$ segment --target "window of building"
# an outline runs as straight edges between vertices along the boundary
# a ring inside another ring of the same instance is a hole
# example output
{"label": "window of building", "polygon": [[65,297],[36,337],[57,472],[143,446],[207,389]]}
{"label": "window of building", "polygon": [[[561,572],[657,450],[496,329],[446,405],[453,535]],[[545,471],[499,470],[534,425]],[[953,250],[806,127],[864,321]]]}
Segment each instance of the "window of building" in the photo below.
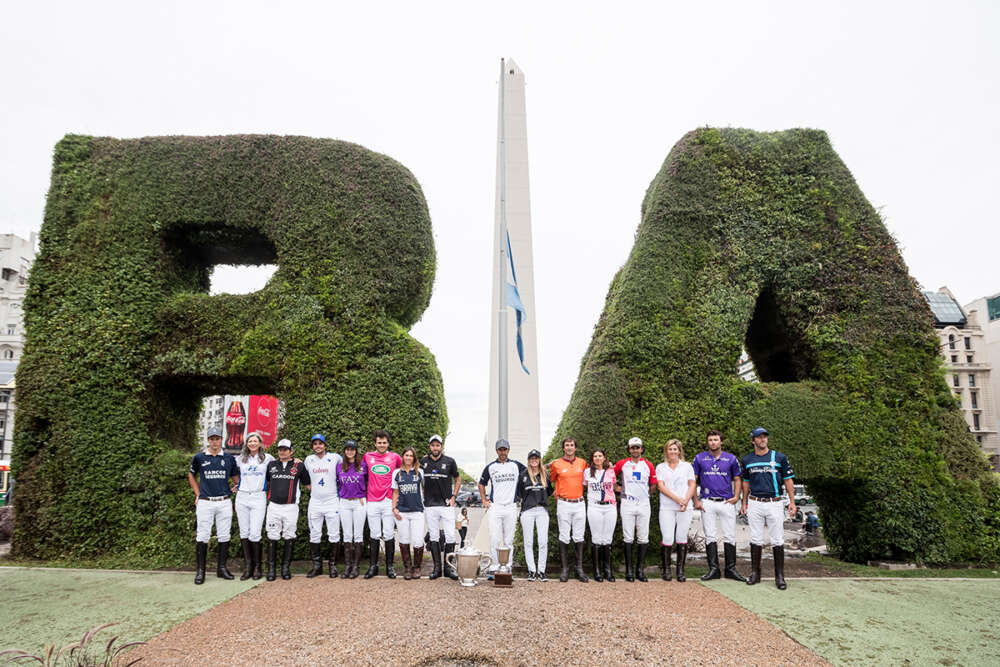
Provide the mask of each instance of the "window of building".
{"label": "window of building", "polygon": [[951,355],[951,362],[954,363],[958,363],[958,355]]}
{"label": "window of building", "polygon": [[982,436],[976,436],[977,443],[981,445],[982,443]]}
{"label": "window of building", "polygon": [[8,325],[7,328],[7,335],[16,335],[16,325]]}
{"label": "window of building", "polygon": [[959,375],[955,374],[954,376],[953,374],[953,386],[955,387],[959,387],[960,385],[960,380]]}
{"label": "window of building", "polygon": [[969,364],[973,363],[973,355],[966,355],[966,363],[970,363]]}
{"label": "window of building", "polygon": [[967,337],[964,338],[964,346],[966,350],[971,350],[971,338],[967,336]]}
{"label": "window of building", "polygon": [[978,392],[974,391],[970,391],[970,397],[971,407],[974,409],[978,409]]}
{"label": "window of building", "polygon": [[988,316],[990,321],[1000,319],[1000,295],[987,300],[988,310]]}
{"label": "window of building", "polygon": [[956,349],[955,342],[955,337],[953,334],[949,334],[948,338],[949,344],[949,348],[952,349]]}
{"label": "window of building", "polygon": [[975,381],[975,375],[973,374],[969,374],[968,379],[969,377],[969,387],[974,387],[976,386]]}
{"label": "window of building", "polygon": [[13,350],[9,349],[5,349],[3,352],[3,358],[6,359],[12,359],[14,358],[14,354]]}
{"label": "window of building", "polygon": [[974,413],[973,416],[973,427],[976,431],[980,430],[980,417],[978,413]]}

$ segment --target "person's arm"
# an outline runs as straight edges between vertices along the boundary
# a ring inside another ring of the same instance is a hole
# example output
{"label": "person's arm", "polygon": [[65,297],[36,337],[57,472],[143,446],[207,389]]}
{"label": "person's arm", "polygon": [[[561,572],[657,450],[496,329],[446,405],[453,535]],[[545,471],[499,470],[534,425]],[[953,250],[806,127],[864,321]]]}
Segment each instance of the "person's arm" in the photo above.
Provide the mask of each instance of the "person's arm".
{"label": "person's arm", "polygon": [[402,520],[401,514],[397,508],[399,493],[398,488],[394,487],[392,491],[392,510],[394,515],[397,520]]}
{"label": "person's arm", "polygon": [[481,475],[478,486],[481,500],[485,509],[489,509],[492,503],[487,497],[485,486],[490,479],[489,474],[489,464],[486,465]]}
{"label": "person's arm", "polygon": [[788,509],[790,516],[794,517],[796,510],[796,506],[794,498],[794,486],[792,478],[786,478],[784,482],[785,489],[788,494],[790,500]]}
{"label": "person's arm", "polygon": [[735,476],[733,480],[733,497],[725,502],[732,504],[737,504],[739,503],[742,490],[742,481],[740,476]]}
{"label": "person's arm", "polygon": [[742,497],[741,504],[740,513],[746,514],[748,506],[749,492],[749,482],[747,479],[743,479],[741,483],[742,489]]}
{"label": "person's arm", "polygon": [[674,494],[667,486],[665,481],[660,480],[658,483],[658,488],[661,493],[666,496],[670,499],[679,504],[687,501],[683,501],[680,497]]}
{"label": "person's arm", "polygon": [[191,487],[194,492],[195,498],[195,505],[197,505],[200,493],[198,483],[195,477],[192,473],[188,472],[188,480]]}
{"label": "person's arm", "polygon": [[458,470],[457,463],[454,464],[454,478],[452,491],[452,495],[448,502],[448,506],[454,507],[457,500],[457,495],[461,487],[461,478]]}
{"label": "person's arm", "polygon": [[681,506],[681,511],[687,510],[686,509],[687,504],[694,495],[696,486],[694,479],[688,479],[688,485],[687,490],[683,498],[683,502],[679,503]]}

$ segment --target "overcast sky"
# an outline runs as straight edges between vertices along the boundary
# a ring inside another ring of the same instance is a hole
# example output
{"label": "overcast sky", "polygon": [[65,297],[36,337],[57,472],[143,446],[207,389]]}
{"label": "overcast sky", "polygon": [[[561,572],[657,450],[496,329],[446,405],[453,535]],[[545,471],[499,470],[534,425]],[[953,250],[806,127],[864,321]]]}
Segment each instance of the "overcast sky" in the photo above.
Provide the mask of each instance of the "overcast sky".
{"label": "overcast sky", "polygon": [[[1000,2],[741,2],[571,3],[408,3],[98,2],[37,2],[8,5],[0,25],[0,231],[27,235],[41,225],[54,144],[67,132],[120,137],[265,133],[337,138],[358,143],[399,160],[417,176],[428,199],[437,247],[438,270],[430,307],[411,332],[435,354],[444,379],[451,425],[446,447],[470,473],[481,470],[486,418],[498,59],[512,56],[526,74],[543,443],[550,438],[568,400],[612,276],[627,258],[639,219],[641,198],[671,147],[687,131],[705,125],[774,130],[805,126],[824,129],[870,201],[884,215],[914,277],[928,289],[948,285],[962,303],[1000,291],[996,197],[1000,175]],[[267,278],[258,271],[255,284],[244,274],[217,278],[215,289],[246,291]]]}

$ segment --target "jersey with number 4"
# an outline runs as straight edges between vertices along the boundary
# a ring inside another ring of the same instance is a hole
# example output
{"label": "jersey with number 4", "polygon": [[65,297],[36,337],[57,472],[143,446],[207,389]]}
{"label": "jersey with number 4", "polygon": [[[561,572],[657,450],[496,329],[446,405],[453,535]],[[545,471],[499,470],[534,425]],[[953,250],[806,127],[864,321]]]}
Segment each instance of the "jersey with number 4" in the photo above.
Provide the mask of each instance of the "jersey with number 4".
{"label": "jersey with number 4", "polygon": [[328,452],[321,457],[312,454],[305,458],[304,464],[309,474],[311,480],[310,501],[322,502],[335,501],[339,499],[337,488],[337,476],[336,469],[338,464],[342,462],[342,457],[336,453]]}

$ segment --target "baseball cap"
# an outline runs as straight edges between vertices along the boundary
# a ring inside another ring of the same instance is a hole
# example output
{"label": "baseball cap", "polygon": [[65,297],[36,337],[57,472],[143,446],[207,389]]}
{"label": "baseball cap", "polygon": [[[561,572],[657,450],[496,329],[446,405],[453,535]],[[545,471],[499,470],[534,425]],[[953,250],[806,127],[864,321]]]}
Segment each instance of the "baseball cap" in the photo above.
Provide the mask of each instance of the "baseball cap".
{"label": "baseball cap", "polygon": [[324,435],[320,434],[316,434],[311,437],[310,442],[318,440],[322,441],[325,445],[326,439]]}
{"label": "baseball cap", "polygon": [[222,428],[217,426],[213,426],[208,429],[207,433],[206,438],[217,437],[223,437],[223,433]]}
{"label": "baseball cap", "polygon": [[428,442],[431,443],[435,441],[438,441],[439,443],[443,443],[443,437],[437,434],[435,434],[430,437]]}
{"label": "baseball cap", "polygon": [[292,449],[292,444],[290,440],[286,438],[277,441],[277,448],[285,448]]}
{"label": "baseball cap", "polygon": [[527,458],[529,459],[533,457],[536,457],[541,458],[541,454],[538,449],[533,449],[528,453]]}
{"label": "baseball cap", "polygon": [[500,449],[510,449],[509,444],[507,440],[503,439],[496,440],[495,449],[499,450]]}
{"label": "baseball cap", "polygon": [[762,427],[757,427],[752,430],[750,434],[752,439],[753,438],[763,435],[768,435],[768,431]]}
{"label": "baseball cap", "polygon": [[350,439],[349,439],[345,441],[344,445],[344,449],[357,449],[357,444],[354,440]]}
{"label": "baseball cap", "polygon": [[637,437],[633,437],[629,439],[628,444],[629,447],[634,446],[642,446],[643,444],[641,438]]}

